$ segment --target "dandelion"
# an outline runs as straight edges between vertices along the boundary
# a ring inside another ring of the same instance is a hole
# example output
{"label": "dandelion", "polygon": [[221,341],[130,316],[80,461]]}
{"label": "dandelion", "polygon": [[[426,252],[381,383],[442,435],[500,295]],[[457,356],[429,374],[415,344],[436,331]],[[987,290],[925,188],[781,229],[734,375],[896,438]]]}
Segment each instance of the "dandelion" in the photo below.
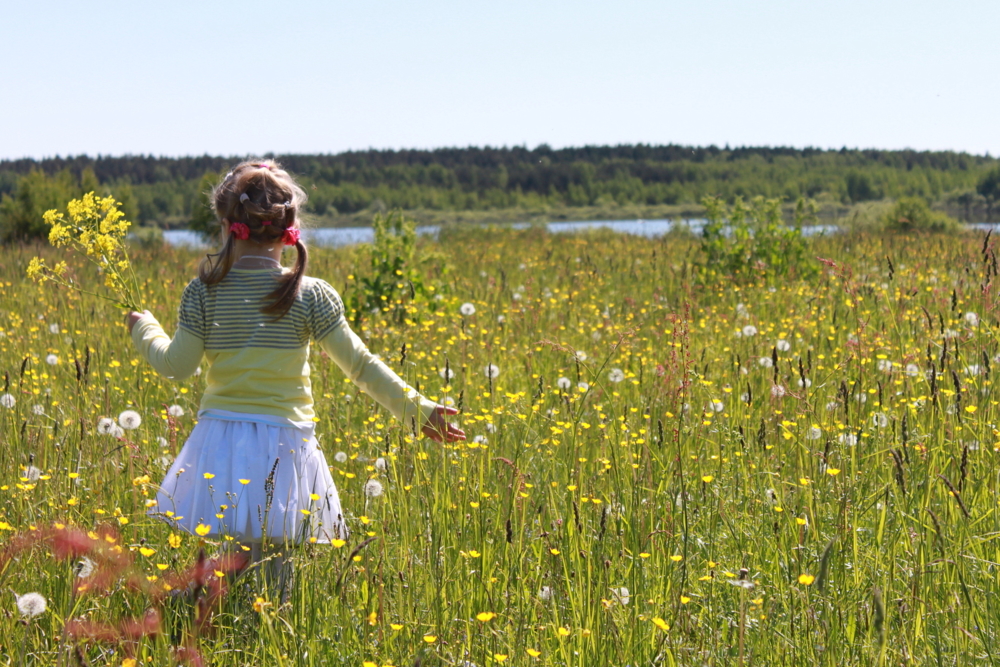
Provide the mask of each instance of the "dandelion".
{"label": "dandelion", "polygon": [[12,409],[16,403],[16,399],[11,393],[5,393],[0,396],[0,406],[8,409]]}
{"label": "dandelion", "polygon": [[488,444],[488,439],[483,435],[477,435],[473,438],[473,442],[479,445],[484,445]]}
{"label": "dandelion", "polygon": [[76,577],[84,579],[90,577],[94,572],[96,568],[96,565],[94,561],[87,557],[82,557],[78,563]]}
{"label": "dandelion", "polygon": [[548,601],[552,598],[553,592],[552,588],[548,586],[542,586],[538,592],[538,598],[543,601]]}
{"label": "dandelion", "polygon": [[555,382],[558,388],[564,391],[569,390],[572,386],[572,382],[569,378],[565,377],[561,377]]}
{"label": "dandelion", "polygon": [[972,364],[967,366],[963,369],[963,373],[967,375],[976,376],[983,374],[983,369],[980,365],[976,364]]}
{"label": "dandelion", "polygon": [[630,600],[630,590],[626,587],[620,587],[618,588],[612,588],[610,589],[613,595],[621,605],[628,605]]}
{"label": "dandelion", "polygon": [[838,441],[839,443],[849,447],[853,447],[857,445],[858,439],[856,435],[851,433],[841,433],[838,437]]}
{"label": "dandelion", "polygon": [[618,383],[622,382],[625,378],[625,373],[619,368],[613,368],[608,374],[608,380],[613,383]]}
{"label": "dandelion", "polygon": [[453,370],[449,367],[445,366],[440,369],[439,372],[440,377],[446,381],[449,381],[454,378],[455,374]]}
{"label": "dandelion", "polygon": [[349,459],[346,453],[342,451],[337,451],[334,456],[334,460],[338,463],[344,463]]}
{"label": "dandelion", "polygon": [[584,381],[577,382],[577,387],[578,391],[582,393],[586,393],[590,388],[590,384]]}
{"label": "dandelion", "polygon": [[466,317],[470,317],[476,313],[476,308],[472,303],[466,302],[460,306],[459,311],[462,316]]}
{"label": "dandelion", "polygon": [[37,617],[46,611],[47,607],[47,601],[42,595],[36,592],[32,592],[21,596],[16,596],[16,605],[19,612],[22,616],[29,618]]}
{"label": "dandelion", "polygon": [[40,469],[33,465],[31,465],[26,468],[25,472],[24,477],[28,482],[34,483],[38,481],[42,473]]}
{"label": "dandelion", "polygon": [[913,363],[908,363],[905,368],[905,374],[909,377],[915,377],[919,376],[920,372],[919,366]]}
{"label": "dandelion", "polygon": [[980,319],[977,313],[973,312],[967,312],[964,316],[964,320],[969,326],[974,328],[978,326]]}
{"label": "dandelion", "polygon": [[364,492],[367,497],[372,498],[378,497],[382,494],[384,489],[382,483],[376,479],[369,479],[364,486]]}
{"label": "dandelion", "polygon": [[945,339],[952,339],[956,338],[961,334],[957,331],[952,329],[946,329],[941,336]]}
{"label": "dandelion", "polygon": [[50,324],[48,328],[51,334],[58,335],[61,331],[60,325],[57,323],[52,323],[54,324]]}
{"label": "dandelion", "polygon": [[32,406],[32,413],[35,415],[42,415],[45,413],[45,409],[43,405],[37,404]]}
{"label": "dandelion", "polygon": [[57,355],[53,354],[50,354],[46,356],[45,360],[47,364],[53,366],[59,364],[59,359]]}
{"label": "dandelion", "polygon": [[736,315],[742,318],[746,318],[749,317],[749,311],[747,307],[744,303],[739,303],[736,307]]}
{"label": "dandelion", "polygon": [[750,337],[755,336],[758,332],[757,328],[752,325],[746,325],[741,329],[741,333],[743,337]]}
{"label": "dandelion", "polygon": [[105,417],[101,417],[98,421],[96,429],[99,434],[104,435],[110,435],[115,424],[113,420],[109,418]]}
{"label": "dandelion", "polygon": [[813,425],[807,430],[806,435],[807,440],[819,440],[822,436],[822,429],[815,425]]}
{"label": "dandelion", "polygon": [[574,354],[575,360],[581,363],[586,361],[588,357],[587,353],[581,350],[577,350]]}
{"label": "dandelion", "polygon": [[496,365],[491,363],[486,366],[483,371],[487,378],[491,379],[495,379],[499,376],[500,372],[500,368]]}
{"label": "dandelion", "polygon": [[872,414],[871,420],[874,426],[879,428],[883,428],[887,427],[889,423],[889,418],[883,413],[880,412]]}
{"label": "dandelion", "polygon": [[804,379],[800,377],[797,382],[798,386],[802,388],[808,388],[812,386],[812,383],[811,379],[807,378]]}
{"label": "dandelion", "polygon": [[791,349],[791,345],[789,341],[785,339],[778,339],[775,345],[776,349],[780,352],[786,352]]}
{"label": "dandelion", "polygon": [[133,410],[125,410],[118,416],[118,421],[121,428],[128,430],[133,430],[139,427],[142,421],[139,413]]}
{"label": "dandelion", "polygon": [[772,386],[770,391],[772,396],[776,398],[781,398],[785,396],[786,392],[785,388],[781,384],[776,384]]}
{"label": "dandelion", "polygon": [[773,368],[773,361],[771,357],[760,357],[758,360],[758,365],[763,368]]}
{"label": "dandelion", "polygon": [[167,413],[170,417],[177,418],[182,417],[185,413],[184,409],[179,405],[174,404],[167,408]]}
{"label": "dandelion", "polygon": [[388,466],[386,459],[383,457],[378,457],[375,461],[374,466],[377,471],[383,473],[387,470]]}
{"label": "dandelion", "polygon": [[712,399],[709,405],[709,409],[717,413],[721,412],[725,409],[725,405],[723,401],[719,399]]}
{"label": "dandelion", "polygon": [[877,365],[877,369],[881,372],[886,373],[890,373],[893,368],[893,362],[887,359],[879,359]]}

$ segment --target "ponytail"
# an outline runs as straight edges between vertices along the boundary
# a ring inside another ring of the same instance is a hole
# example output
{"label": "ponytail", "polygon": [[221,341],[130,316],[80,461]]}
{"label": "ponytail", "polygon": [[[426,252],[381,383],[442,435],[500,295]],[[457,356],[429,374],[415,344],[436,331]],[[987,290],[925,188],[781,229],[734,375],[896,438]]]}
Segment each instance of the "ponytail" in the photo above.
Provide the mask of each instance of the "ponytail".
{"label": "ponytail", "polygon": [[208,254],[202,261],[198,269],[199,279],[206,285],[214,285],[222,281],[230,271],[235,261],[235,234],[229,233],[221,250],[215,254]]}
{"label": "ponytail", "polygon": [[262,313],[275,316],[275,320],[281,319],[291,308],[297,297],[301,282],[306,271],[308,260],[308,251],[302,240],[297,240],[295,246],[297,253],[296,262],[291,272],[282,275],[279,279],[279,286],[266,297],[272,301],[261,309]]}

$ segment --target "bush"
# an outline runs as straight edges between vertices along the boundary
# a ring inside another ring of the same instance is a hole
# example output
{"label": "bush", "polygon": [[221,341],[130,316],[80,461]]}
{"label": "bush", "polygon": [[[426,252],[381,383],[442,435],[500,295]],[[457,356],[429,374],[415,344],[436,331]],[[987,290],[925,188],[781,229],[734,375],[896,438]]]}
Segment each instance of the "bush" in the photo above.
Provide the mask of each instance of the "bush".
{"label": "bush", "polygon": [[936,233],[955,233],[961,229],[960,223],[955,219],[942,212],[932,210],[924,199],[916,197],[900,198],[896,203],[886,214],[883,220],[885,230],[893,232],[909,233],[913,232]]}

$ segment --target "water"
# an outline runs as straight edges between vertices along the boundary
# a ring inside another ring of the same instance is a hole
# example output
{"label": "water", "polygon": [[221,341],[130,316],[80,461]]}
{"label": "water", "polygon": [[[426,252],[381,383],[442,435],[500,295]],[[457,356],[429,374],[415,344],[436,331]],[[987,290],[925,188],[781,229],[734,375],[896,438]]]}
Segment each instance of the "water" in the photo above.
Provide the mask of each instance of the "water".
{"label": "water", "polygon": [[[601,228],[642,237],[653,238],[659,237],[669,232],[678,224],[688,227],[692,232],[699,233],[707,220],[701,219],[693,219],[678,221],[663,219],[655,220],[607,220],[554,222],[546,223],[547,230],[552,233],[572,233]],[[374,242],[374,230],[370,227],[349,227],[347,228],[322,228],[305,230],[303,236],[307,243],[315,246],[336,247]],[[190,230],[170,230],[163,232],[166,243],[178,247],[199,248],[206,247],[200,235]],[[803,228],[803,234],[807,236],[834,233],[838,227],[831,225],[818,225]],[[417,234],[436,237],[441,229],[439,225],[417,226]],[[512,223],[508,226],[517,229],[528,228],[532,223]]]}

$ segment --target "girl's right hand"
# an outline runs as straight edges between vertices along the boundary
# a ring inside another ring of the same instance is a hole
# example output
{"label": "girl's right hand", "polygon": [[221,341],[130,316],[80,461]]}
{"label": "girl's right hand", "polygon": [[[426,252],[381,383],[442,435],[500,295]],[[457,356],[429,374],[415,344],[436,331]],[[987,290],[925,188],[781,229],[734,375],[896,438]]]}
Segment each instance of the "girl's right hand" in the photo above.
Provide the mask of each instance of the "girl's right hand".
{"label": "girl's right hand", "polygon": [[439,406],[430,415],[422,428],[422,433],[426,436],[437,442],[452,442],[466,439],[464,431],[460,429],[448,422],[446,416],[458,414],[458,410],[451,407]]}
{"label": "girl's right hand", "polygon": [[139,319],[145,315],[150,313],[150,311],[146,310],[140,313],[134,311],[130,313],[126,316],[126,322],[129,332],[131,333],[134,326]]}

